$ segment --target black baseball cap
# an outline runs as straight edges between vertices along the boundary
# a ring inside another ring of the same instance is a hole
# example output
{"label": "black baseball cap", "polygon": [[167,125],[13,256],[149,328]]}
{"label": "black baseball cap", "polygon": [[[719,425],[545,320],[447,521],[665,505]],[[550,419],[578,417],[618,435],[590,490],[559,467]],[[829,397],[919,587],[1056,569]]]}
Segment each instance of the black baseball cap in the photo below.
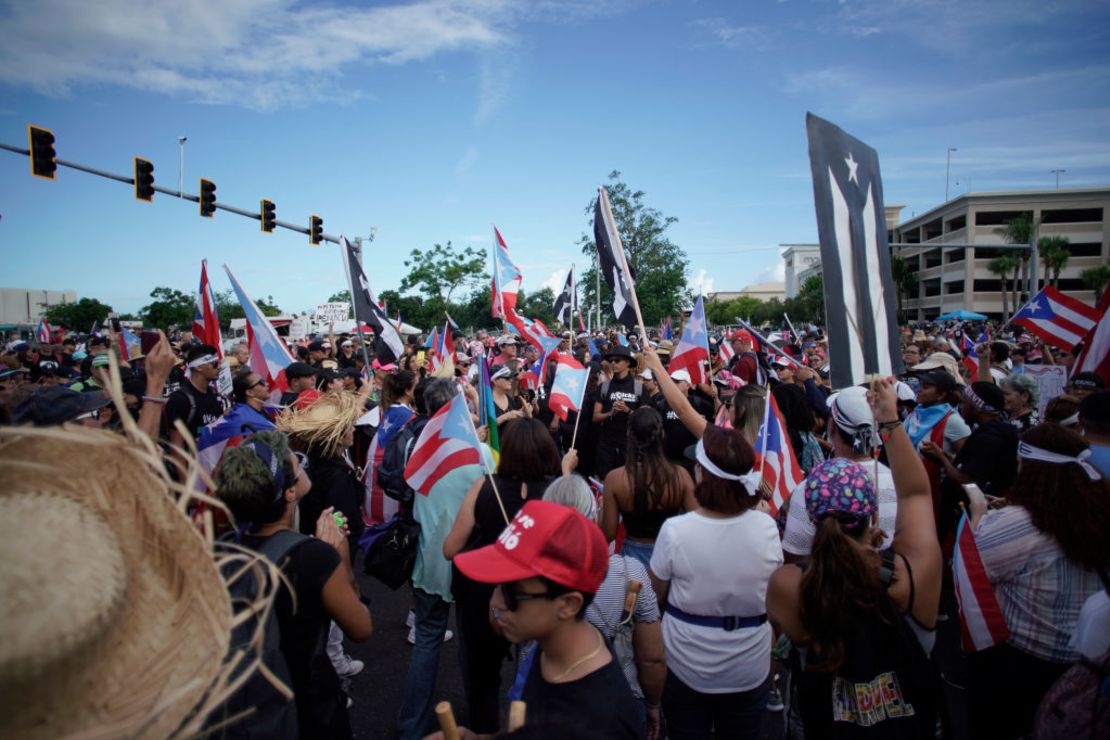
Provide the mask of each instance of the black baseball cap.
{"label": "black baseball cap", "polygon": [[954,390],[957,386],[957,381],[951,374],[944,370],[939,369],[935,369],[919,373],[918,377],[921,385],[930,385],[946,392]]}
{"label": "black baseball cap", "polygon": [[294,362],[287,366],[285,371],[287,379],[295,379],[315,376],[318,371],[316,367],[304,362]]}
{"label": "black baseball cap", "polygon": [[102,392],[78,392],[64,386],[41,386],[17,405],[12,416],[13,422],[17,424],[31,424],[35,426],[56,426],[75,419],[85,413],[105,407],[111,402],[110,396]]}

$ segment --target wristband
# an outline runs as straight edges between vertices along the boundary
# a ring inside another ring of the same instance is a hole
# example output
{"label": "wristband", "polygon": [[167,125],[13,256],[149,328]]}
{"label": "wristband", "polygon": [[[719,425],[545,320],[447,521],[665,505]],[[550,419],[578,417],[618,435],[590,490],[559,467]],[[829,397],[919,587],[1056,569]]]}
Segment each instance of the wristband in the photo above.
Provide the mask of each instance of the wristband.
{"label": "wristband", "polygon": [[894,421],[880,422],[878,425],[880,431],[892,431],[902,425],[902,420],[892,420]]}
{"label": "wristband", "polygon": [[142,400],[145,402],[152,402],[158,404],[165,404],[167,401],[163,398],[146,395],[142,395]]}

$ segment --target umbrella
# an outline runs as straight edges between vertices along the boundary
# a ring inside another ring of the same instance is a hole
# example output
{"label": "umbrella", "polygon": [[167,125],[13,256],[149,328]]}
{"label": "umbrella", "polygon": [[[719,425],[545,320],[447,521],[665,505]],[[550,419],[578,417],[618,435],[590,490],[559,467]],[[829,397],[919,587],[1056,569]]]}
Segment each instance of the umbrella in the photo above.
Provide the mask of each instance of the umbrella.
{"label": "umbrella", "polygon": [[985,321],[988,317],[985,315],[970,311],[964,310],[959,310],[938,316],[935,320],[938,321],[954,320],[973,321]]}

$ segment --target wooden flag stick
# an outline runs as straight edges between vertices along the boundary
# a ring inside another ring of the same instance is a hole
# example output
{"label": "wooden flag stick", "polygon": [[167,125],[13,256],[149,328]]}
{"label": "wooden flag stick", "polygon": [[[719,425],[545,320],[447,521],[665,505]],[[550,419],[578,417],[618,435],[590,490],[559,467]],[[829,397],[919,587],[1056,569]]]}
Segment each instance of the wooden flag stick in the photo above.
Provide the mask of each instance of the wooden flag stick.
{"label": "wooden flag stick", "polygon": [[446,701],[440,701],[435,708],[435,712],[440,728],[443,733],[445,740],[460,740],[460,736],[452,708],[450,703]]}
{"label": "wooden flag stick", "polygon": [[599,189],[599,197],[602,201],[611,221],[614,225],[613,236],[616,240],[615,248],[620,257],[624,273],[629,282],[629,286],[633,307],[635,311],[640,330],[640,336],[646,341],[647,334],[636,291],[634,281],[631,274],[620,236],[613,217],[606,191],[602,185]]}
{"label": "wooden flag stick", "polygon": [[526,717],[526,705],[525,701],[513,700],[510,705],[507,727],[508,731],[512,732],[517,730],[524,726]]}
{"label": "wooden flag stick", "polygon": [[[507,527],[511,523],[493,476],[492,472],[487,465],[485,455],[482,454],[480,441],[478,440],[477,431],[473,424],[473,420],[469,413],[466,413],[467,418],[470,422],[475,441],[478,445],[480,459],[487,477],[493,490],[495,497]],[[496,415],[487,421],[487,424],[497,424]],[[464,403],[466,398],[460,389],[459,396],[464,396]]]}
{"label": "wooden flag stick", "polygon": [[586,383],[583,384],[582,394],[578,402],[578,409],[576,413],[576,419],[572,436],[571,448],[575,448],[576,439],[580,420],[585,410],[583,409],[585,398],[586,385],[588,385],[589,380],[589,376],[587,375]]}

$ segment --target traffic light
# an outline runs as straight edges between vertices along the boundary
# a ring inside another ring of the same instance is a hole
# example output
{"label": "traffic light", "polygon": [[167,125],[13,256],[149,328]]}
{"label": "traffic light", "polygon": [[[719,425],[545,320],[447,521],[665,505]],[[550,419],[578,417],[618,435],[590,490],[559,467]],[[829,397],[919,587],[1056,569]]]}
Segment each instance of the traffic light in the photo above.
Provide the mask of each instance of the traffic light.
{"label": "traffic light", "polygon": [[273,233],[276,226],[276,210],[275,205],[272,201],[265,199],[261,199],[261,231],[265,233]]}
{"label": "traffic light", "polygon": [[33,176],[54,180],[57,167],[55,147],[55,137],[49,129],[33,126],[28,126],[29,143],[31,166],[31,172]]}
{"label": "traffic light", "polygon": [[322,240],[322,235],[323,223],[322,218],[316,215],[311,215],[310,218],[309,239],[310,245],[319,246]]}
{"label": "traffic light", "polygon": [[212,218],[216,210],[216,184],[212,181],[202,178],[200,180],[199,207],[199,216]]}
{"label": "traffic light", "polygon": [[154,188],[153,164],[149,161],[135,156],[134,161],[134,176],[135,198],[142,201],[151,202],[155,193]]}

